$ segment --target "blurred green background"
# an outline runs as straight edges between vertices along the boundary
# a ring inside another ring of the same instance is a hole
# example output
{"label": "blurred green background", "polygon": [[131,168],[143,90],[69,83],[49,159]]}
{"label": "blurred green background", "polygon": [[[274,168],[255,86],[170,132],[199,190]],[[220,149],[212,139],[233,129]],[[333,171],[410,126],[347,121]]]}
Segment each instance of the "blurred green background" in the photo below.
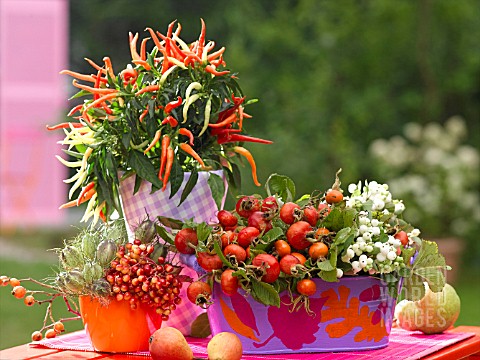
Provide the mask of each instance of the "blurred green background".
{"label": "blurred green background", "polygon": [[[360,1],[346,0],[333,1],[303,0],[212,1],[158,0],[135,2],[128,0],[71,0],[70,5],[70,69],[80,72],[91,72],[91,67],[83,60],[86,56],[99,64],[104,56],[110,56],[117,71],[129,64],[128,31],[139,32],[144,38],[146,26],[165,32],[168,24],[175,19],[183,25],[182,38],[193,42],[198,36],[201,16],[207,24],[207,39],[216,41],[217,47],[226,46],[225,60],[228,68],[238,72],[239,81],[248,98],[258,98],[259,102],[246,108],[253,117],[244,124],[251,135],[274,140],[274,145],[251,145],[262,183],[272,172],[287,175],[297,184],[297,195],[330,187],[337,169],[342,168],[343,186],[365,179],[391,182],[416,173],[425,181],[420,192],[393,192],[394,197],[405,199],[407,215],[410,207],[418,212],[412,222],[429,238],[455,238],[461,241],[447,240],[452,250],[461,250],[454,284],[462,300],[462,311],[457,324],[480,325],[480,312],[477,303],[480,293],[480,207],[479,155],[480,147],[480,8],[477,0]],[[26,308],[1,288],[0,331],[0,349],[29,341],[30,334],[43,319],[43,310]],[[25,248],[43,250],[59,245],[73,230],[69,228],[50,230],[20,230],[1,235],[3,243],[21,242]],[[30,275],[48,276],[56,260],[39,256],[27,263],[2,251],[0,272],[19,277]],[[433,148],[438,148],[436,162],[428,155],[412,155],[408,163],[398,164],[397,160],[404,152],[396,146],[420,137],[412,146],[424,149],[430,156]],[[379,139],[393,140],[384,144],[384,160],[376,159],[371,146]],[[244,193],[264,192],[253,186],[247,165],[242,189]],[[441,188],[433,202],[431,192],[438,181],[453,173],[457,176]],[[444,125],[455,115],[462,119],[463,132]],[[438,213],[442,214],[442,230],[434,223]],[[459,169],[451,165],[464,162],[470,165]],[[68,330],[81,328],[80,321],[75,327],[67,326]]]}

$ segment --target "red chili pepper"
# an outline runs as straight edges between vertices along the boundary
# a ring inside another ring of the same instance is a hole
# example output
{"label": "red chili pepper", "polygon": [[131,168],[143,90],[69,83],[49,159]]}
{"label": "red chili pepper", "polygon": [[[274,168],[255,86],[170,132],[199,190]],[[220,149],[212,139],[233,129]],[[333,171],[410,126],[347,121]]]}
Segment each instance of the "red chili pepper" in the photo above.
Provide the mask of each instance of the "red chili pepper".
{"label": "red chili pepper", "polygon": [[189,142],[192,147],[194,144],[194,137],[191,131],[185,128],[180,128],[179,130],[179,134],[186,136],[189,138]]}
{"label": "red chili pepper", "polygon": [[256,165],[252,155],[251,154],[248,150],[242,147],[238,146],[237,146],[233,148],[235,152],[245,157],[249,163],[252,169],[252,177],[254,182],[256,186],[261,186],[261,185],[258,181],[256,171]]}
{"label": "red chili pepper", "polygon": [[84,126],[84,125],[80,123],[75,123],[66,122],[51,126],[46,125],[47,130],[51,131],[52,130],[62,129],[66,128],[70,128],[70,125],[74,127],[75,128],[79,128]]}
{"label": "red chili pepper", "polygon": [[208,126],[212,128],[219,128],[224,127],[229,124],[234,123],[237,119],[237,115],[236,113],[232,113],[231,115],[222,121],[220,122],[214,123],[210,123]]}
{"label": "red chili pepper", "polygon": [[254,137],[249,136],[240,134],[224,134],[217,136],[217,140],[218,144],[221,144],[233,142],[250,142],[266,144],[270,144],[274,143],[272,141]]}
{"label": "red chili pepper", "polygon": [[201,63],[201,59],[195,54],[188,54],[184,60],[184,64],[185,66],[189,66],[191,63],[192,65],[196,62]]}
{"label": "red chili pepper", "polygon": [[136,69],[131,68],[127,68],[120,72],[121,77],[123,77],[125,85],[129,83],[132,84],[135,82],[138,76],[138,73]]}
{"label": "red chili pepper", "polygon": [[76,106],[71,109],[67,115],[68,116],[72,116],[75,112],[79,111],[83,108],[83,104],[80,104]]}
{"label": "red chili pepper", "polygon": [[222,76],[227,74],[231,72],[228,70],[222,71],[218,71],[211,65],[207,65],[205,68],[206,71],[216,76]]}
{"label": "red chili pepper", "polygon": [[201,32],[198,41],[198,47],[196,53],[201,59],[202,56],[205,43],[206,30],[206,26],[204,21],[201,17],[201,25],[202,23]]}
{"label": "red chili pepper", "polygon": [[160,139],[161,134],[161,130],[157,130],[154,137],[152,141],[145,151],[144,150],[144,154],[145,154],[152,149],[155,145]]}
{"label": "red chili pepper", "polygon": [[102,70],[105,74],[106,70],[101,67],[92,60],[88,58],[84,58],[91,66],[97,70]]}
{"label": "red chili pepper", "polygon": [[139,117],[139,122],[143,122],[143,121],[145,117],[148,113],[149,112],[149,108],[148,103],[146,107],[146,108]]}
{"label": "red chili pepper", "polygon": [[178,46],[172,39],[168,38],[167,40],[170,44],[170,48],[173,55],[178,60],[183,62],[186,56],[187,56]]}
{"label": "red chili pepper", "polygon": [[160,50],[164,48],[153,29],[149,28],[145,28],[149,31],[152,38],[158,50]]}
{"label": "red chili pepper", "polygon": [[161,153],[161,161],[158,176],[159,179],[162,180],[164,169],[166,164],[167,156],[167,149],[169,148],[170,142],[170,138],[168,135],[164,135],[166,136],[163,136],[161,146],[162,146]]}
{"label": "red chili pepper", "polygon": [[167,33],[166,37],[169,38],[173,37],[172,36],[174,24],[176,23],[176,20],[173,21],[169,24],[167,29]]}
{"label": "red chili pepper", "polygon": [[177,100],[172,101],[167,104],[164,109],[164,112],[168,114],[174,109],[180,106],[181,106],[182,102],[182,98],[179,96],[178,95]]}
{"label": "red chili pepper", "polygon": [[215,52],[207,56],[208,61],[211,62],[211,61],[217,59],[215,58],[221,57],[221,56],[225,50],[225,47],[223,47],[221,48]]}
{"label": "red chili pepper", "polygon": [[176,127],[178,124],[178,122],[173,116],[169,115],[163,120],[161,124],[164,125],[167,123],[170,124],[171,127]]}
{"label": "red chili pepper", "polygon": [[204,162],[198,154],[189,144],[185,143],[180,143],[179,145],[180,149],[189,155],[197,161],[202,167],[203,168],[205,168],[205,164]]}
{"label": "red chili pepper", "polygon": [[81,192],[77,200],[77,206],[88,200],[94,195],[96,191],[94,188],[95,184],[93,181],[86,185],[85,187]]}
{"label": "red chili pepper", "polygon": [[173,148],[169,146],[167,150],[167,155],[165,172],[163,180],[163,184],[162,191],[165,191],[168,182],[172,167],[174,158],[174,152]]}
{"label": "red chili pepper", "polygon": [[144,38],[141,43],[140,50],[140,59],[144,61],[146,60],[146,44],[150,38]]}
{"label": "red chili pepper", "polygon": [[225,110],[220,113],[218,118],[217,123],[222,121],[228,117],[236,111],[241,104],[245,101],[245,97],[235,97],[233,93],[232,96],[233,106]]}

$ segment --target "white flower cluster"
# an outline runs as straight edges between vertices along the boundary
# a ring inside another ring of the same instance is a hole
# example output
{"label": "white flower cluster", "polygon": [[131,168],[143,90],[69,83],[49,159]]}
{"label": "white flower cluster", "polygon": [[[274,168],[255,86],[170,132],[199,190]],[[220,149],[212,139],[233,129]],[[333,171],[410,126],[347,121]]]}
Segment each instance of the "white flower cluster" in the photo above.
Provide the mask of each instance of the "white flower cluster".
{"label": "white flower cluster", "polygon": [[[343,262],[351,264],[354,274],[363,271],[372,275],[378,273],[389,273],[405,266],[401,252],[402,243],[392,235],[387,234],[398,215],[402,214],[405,209],[404,205],[401,201],[392,199],[392,195],[388,190],[388,185],[371,181],[362,188],[361,183],[349,185],[348,190],[352,195],[346,198],[346,206],[358,210],[356,237],[354,243],[347,248],[341,258]],[[416,229],[408,235],[418,236],[420,232]]]}

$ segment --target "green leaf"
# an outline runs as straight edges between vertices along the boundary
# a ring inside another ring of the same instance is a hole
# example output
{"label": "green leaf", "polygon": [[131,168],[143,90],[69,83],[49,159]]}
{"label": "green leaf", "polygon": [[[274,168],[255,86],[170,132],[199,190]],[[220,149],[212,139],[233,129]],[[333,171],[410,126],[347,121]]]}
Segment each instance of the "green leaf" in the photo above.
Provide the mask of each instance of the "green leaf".
{"label": "green leaf", "polygon": [[182,192],[180,201],[178,205],[182,204],[191,192],[195,186],[198,180],[198,172],[193,170]]}
{"label": "green leaf", "polygon": [[212,231],[211,228],[205,223],[203,222],[199,224],[198,225],[196,228],[197,237],[199,242],[205,242],[208,238],[210,235]]}
{"label": "green leaf", "polygon": [[184,177],[184,173],[181,166],[179,165],[178,161],[174,161],[173,163],[169,180],[170,184],[170,194],[169,199],[170,199],[177,193],[183,182]]}
{"label": "green leaf", "polygon": [[320,261],[322,262],[317,262],[314,266],[320,270],[328,272],[333,270],[335,269],[329,261]]}
{"label": "green leaf", "polygon": [[215,241],[214,244],[214,249],[216,253],[220,258],[222,262],[224,265],[230,267],[228,268],[233,268],[233,266],[227,259],[224,255],[222,251],[220,243],[217,241]]}
{"label": "green leaf", "polygon": [[267,243],[271,243],[272,241],[276,240],[281,237],[282,237],[284,233],[282,228],[278,227],[274,227],[271,229],[262,236],[262,240]]}
{"label": "green leaf", "polygon": [[336,268],[335,270],[327,271],[322,271],[319,273],[319,277],[325,281],[330,282],[334,282],[338,281]]}
{"label": "green leaf", "polygon": [[267,192],[269,196],[276,194],[285,202],[294,201],[296,191],[294,182],[288,177],[283,175],[276,174],[272,174],[267,180],[265,186]]}
{"label": "green leaf", "polygon": [[179,220],[167,217],[162,216],[158,216],[157,218],[160,223],[166,227],[167,227],[174,230],[179,230],[183,228],[183,222]]}
{"label": "green leaf", "polygon": [[412,274],[412,275],[404,279],[402,289],[404,296],[406,300],[414,301],[418,301],[424,297],[425,293],[424,279],[422,277]]}
{"label": "green leaf", "polygon": [[222,205],[222,201],[225,193],[225,186],[224,181],[222,177],[216,174],[212,173],[210,173],[208,180],[208,184],[210,188],[213,198],[214,199],[218,209],[220,209]]}
{"label": "green leaf", "polygon": [[163,227],[158,225],[156,225],[156,230],[159,236],[166,242],[172,245],[176,244],[174,242],[175,237],[170,233]]}
{"label": "green leaf", "polygon": [[280,307],[280,299],[279,294],[272,285],[252,278],[251,281],[251,294],[254,299],[265,305],[269,306],[273,306]]}
{"label": "green leaf", "polygon": [[445,285],[445,277],[443,272],[437,267],[424,267],[426,268],[413,269],[414,273],[428,283],[430,289],[434,292],[441,292]]}
{"label": "green leaf", "polygon": [[156,175],[156,171],[151,162],[139,151],[132,150],[128,152],[128,162],[132,169],[142,178],[146,180],[156,187],[160,189],[163,185]]}

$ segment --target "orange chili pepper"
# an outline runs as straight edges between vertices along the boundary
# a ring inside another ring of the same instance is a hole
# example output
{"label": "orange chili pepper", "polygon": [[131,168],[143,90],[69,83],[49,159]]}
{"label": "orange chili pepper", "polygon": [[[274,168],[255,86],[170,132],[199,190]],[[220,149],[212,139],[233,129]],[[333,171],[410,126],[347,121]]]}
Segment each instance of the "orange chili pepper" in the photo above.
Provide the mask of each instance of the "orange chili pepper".
{"label": "orange chili pepper", "polygon": [[159,91],[160,85],[149,85],[136,92],[135,95],[137,96],[144,93],[149,92]]}
{"label": "orange chili pepper", "polygon": [[106,72],[106,70],[101,67],[92,60],[88,58],[84,58],[91,66],[97,70],[101,70],[102,72]]}
{"label": "orange chili pepper", "polygon": [[[88,91],[94,94],[108,94],[113,93],[118,91],[116,89],[92,87],[81,84],[80,84],[74,79],[72,82],[73,86],[74,86],[83,90],[84,90]],[[97,85],[99,82],[94,85],[98,86]]]}
{"label": "orange chili pepper", "polygon": [[206,71],[216,76],[220,76],[225,75],[231,72],[228,70],[222,71],[218,71],[211,65],[207,65],[205,68]]}
{"label": "orange chili pepper", "polygon": [[115,92],[116,93],[112,93],[104,95],[91,103],[86,107],[84,112],[85,112],[90,109],[97,106],[98,105],[103,103],[104,101],[111,100],[117,97],[117,93]]}
{"label": "orange chili pepper", "polygon": [[252,177],[254,182],[256,186],[260,186],[262,185],[258,182],[256,170],[256,165],[252,155],[251,154],[248,150],[244,148],[239,146],[235,146],[233,149],[235,152],[245,157],[249,163],[252,169]]}
{"label": "orange chili pepper", "polygon": [[105,64],[107,72],[113,80],[115,78],[115,74],[113,70],[113,67],[111,61],[109,57],[104,57],[103,60]]}
{"label": "orange chili pepper", "polygon": [[192,147],[194,144],[194,137],[191,131],[185,128],[180,128],[179,130],[179,134],[186,136],[189,138],[189,142]]}
{"label": "orange chili pepper", "polygon": [[150,34],[158,50],[160,50],[164,48],[157,36],[153,29],[149,28],[145,28],[150,32]]}
{"label": "orange chili pepper", "polygon": [[151,67],[149,63],[145,60],[137,59],[139,60],[132,60],[132,61],[134,64],[143,66],[147,71],[151,69]]}
{"label": "orange chili pepper", "polygon": [[210,61],[214,60],[219,57],[224,53],[225,49],[225,47],[223,47],[221,48],[215,52],[207,56],[207,59],[210,63]]}
{"label": "orange chili pepper", "polygon": [[179,95],[177,98],[177,100],[172,101],[167,104],[164,109],[164,112],[168,114],[174,109],[178,107],[182,104],[182,99]]}
{"label": "orange chili pepper", "polygon": [[96,77],[95,77],[92,75],[87,75],[72,71],[68,70],[63,70],[59,73],[62,74],[69,75],[76,78],[80,80],[87,81],[94,83],[96,82]]}
{"label": "orange chili pepper", "polygon": [[139,118],[139,122],[143,122],[143,120],[148,113],[149,112],[149,108],[148,103],[146,108],[142,113]]}
{"label": "orange chili pepper", "polygon": [[154,137],[152,141],[145,151],[144,150],[144,154],[145,154],[152,149],[155,145],[160,139],[161,133],[161,129],[157,130]]}
{"label": "orange chili pepper", "polygon": [[93,195],[96,192],[94,188],[95,186],[95,182],[92,181],[83,188],[77,200],[77,206],[90,199]]}
{"label": "orange chili pepper", "polygon": [[70,128],[70,124],[71,125],[75,128],[79,128],[84,126],[84,125],[80,123],[75,123],[66,122],[51,126],[46,125],[47,130],[51,131],[52,130],[62,129],[66,128]]}
{"label": "orange chili pepper", "polygon": [[72,200],[68,202],[61,205],[59,208],[60,209],[71,208],[69,207],[77,206],[77,200]]}
{"label": "orange chili pepper", "polygon": [[151,38],[144,38],[141,43],[140,50],[140,56],[141,60],[145,61],[146,59],[146,45],[147,41]]}
{"label": "orange chili pepper", "polygon": [[167,150],[167,155],[165,172],[163,180],[163,184],[162,191],[165,191],[171,171],[173,163],[174,157],[174,152],[173,148],[169,146]]}
{"label": "orange chili pepper", "polygon": [[189,144],[185,143],[180,143],[179,145],[180,149],[189,155],[193,158],[200,164],[202,168],[205,168],[206,167],[204,162],[198,154]]}
{"label": "orange chili pepper", "polygon": [[161,158],[160,167],[158,175],[158,179],[162,180],[163,174],[162,176],[165,167],[167,156],[167,149],[169,148],[170,142],[170,137],[166,134],[162,139],[161,147],[162,145],[161,154]]}
{"label": "orange chili pepper", "polygon": [[75,112],[80,111],[81,108],[82,110],[83,104],[80,104],[76,106],[71,109],[67,115],[68,116],[72,116]]}
{"label": "orange chili pepper", "polygon": [[138,38],[138,34],[137,32],[134,36],[130,31],[129,33],[129,44],[132,60],[141,60],[141,58],[136,49],[136,46]]}
{"label": "orange chili pepper", "polygon": [[173,27],[176,22],[176,20],[173,21],[169,24],[167,29],[167,33],[166,37],[169,38],[173,37],[172,36],[173,31]]}

